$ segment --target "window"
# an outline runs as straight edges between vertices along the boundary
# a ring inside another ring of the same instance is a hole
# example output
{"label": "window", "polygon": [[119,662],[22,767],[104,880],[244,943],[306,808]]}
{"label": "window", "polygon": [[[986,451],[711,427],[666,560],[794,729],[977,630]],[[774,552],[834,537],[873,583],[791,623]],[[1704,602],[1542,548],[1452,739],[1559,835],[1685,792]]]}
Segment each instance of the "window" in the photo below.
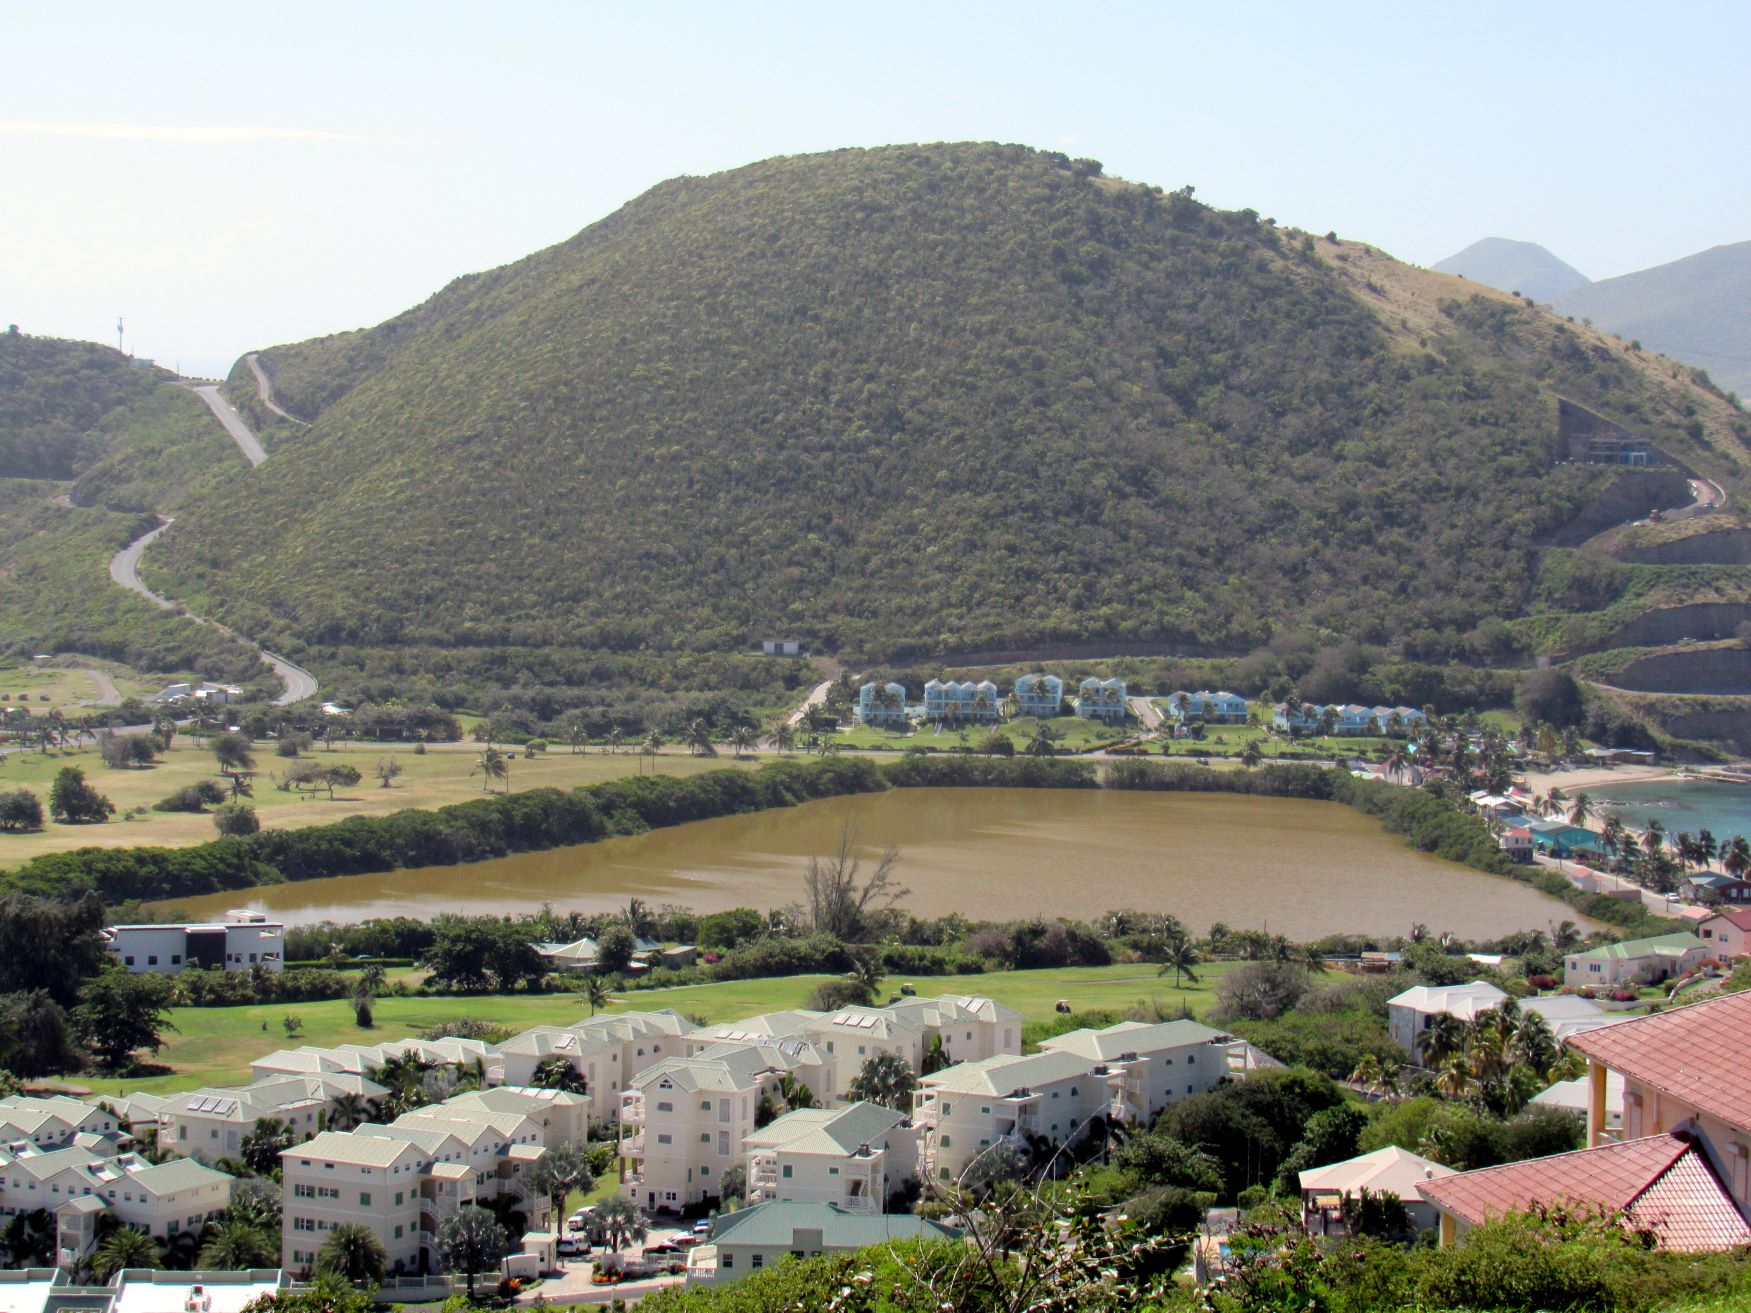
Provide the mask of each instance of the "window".
{"label": "window", "polygon": [[726,1270],[730,1270],[735,1267],[734,1254],[725,1250],[722,1255],[721,1267]]}
{"label": "window", "polygon": [[700,1111],[708,1113],[712,1111],[712,1105],[711,1100],[707,1099],[701,1101],[700,1107]]}
{"label": "window", "polygon": [[657,1107],[657,1111],[662,1112],[673,1112],[673,1102],[658,1102]]}
{"label": "window", "polygon": [[942,1114],[945,1118],[951,1115],[952,1111],[952,1105],[945,1101],[942,1105]]}
{"label": "window", "polygon": [[763,1268],[763,1254],[756,1252],[751,1256],[750,1265],[753,1270],[759,1270]]}
{"label": "window", "polygon": [[398,1190],[395,1194],[394,1199],[395,1205],[400,1206],[404,1203],[404,1192]]}
{"label": "window", "polygon": [[359,1195],[359,1202],[361,1206],[367,1207],[371,1206],[372,1198],[371,1193],[367,1191],[361,1191]]}
{"label": "window", "polygon": [[951,1147],[952,1142],[950,1136],[945,1134],[940,1137],[940,1142],[941,1147],[946,1148]]}
{"label": "window", "polygon": [[131,967],[135,965],[135,960],[134,956],[129,955],[124,957],[124,962],[126,966]]}
{"label": "window", "polygon": [[171,954],[171,965],[181,965],[183,960],[181,953]]}
{"label": "window", "polygon": [[657,1143],[661,1145],[667,1145],[672,1143],[672,1138],[670,1134],[664,1133],[659,1133],[657,1137]]}
{"label": "window", "polygon": [[711,1135],[709,1131],[700,1133],[700,1142],[703,1144],[711,1144]]}
{"label": "window", "polygon": [[403,1239],[404,1229],[403,1225],[396,1225],[393,1234],[395,1239]]}
{"label": "window", "polygon": [[792,1179],[793,1169],[791,1164],[784,1164],[781,1169],[781,1174],[782,1178],[787,1180]]}
{"label": "window", "polygon": [[838,1176],[841,1170],[837,1167],[829,1167],[828,1172],[829,1176]]}

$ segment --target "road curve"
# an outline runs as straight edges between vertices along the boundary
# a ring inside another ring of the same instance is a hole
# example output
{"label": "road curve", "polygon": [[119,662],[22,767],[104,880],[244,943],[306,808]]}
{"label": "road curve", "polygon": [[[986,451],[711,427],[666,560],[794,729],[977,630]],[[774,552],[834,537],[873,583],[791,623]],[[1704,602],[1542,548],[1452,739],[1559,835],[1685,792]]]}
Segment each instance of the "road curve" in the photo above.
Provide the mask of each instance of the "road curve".
{"label": "road curve", "polygon": [[89,677],[97,688],[98,696],[94,699],[85,701],[81,705],[96,707],[116,707],[121,704],[122,698],[112,679],[106,672],[91,667],[74,667],[77,671]]}
{"label": "road curve", "polygon": [[190,385],[191,390],[204,402],[239,448],[252,467],[260,466],[267,457],[259,441],[241,416],[220,393],[218,384]]}
{"label": "road curve", "polygon": [[[319,684],[311,673],[281,656],[263,650],[225,625],[185,612],[189,617],[257,651],[261,660],[271,668],[284,687],[282,693],[273,699],[274,705],[287,705],[315,696]],[[138,566],[145,549],[169,527],[169,520],[128,544],[111,559],[109,573],[113,581],[166,610],[181,610],[177,604],[152,591],[139,579]]]}
{"label": "road curve", "polygon": [[271,412],[288,421],[298,425],[308,427],[308,422],[295,417],[278,405],[273,398],[271,382],[258,363],[258,353],[247,353],[244,359],[256,380],[259,400]]}

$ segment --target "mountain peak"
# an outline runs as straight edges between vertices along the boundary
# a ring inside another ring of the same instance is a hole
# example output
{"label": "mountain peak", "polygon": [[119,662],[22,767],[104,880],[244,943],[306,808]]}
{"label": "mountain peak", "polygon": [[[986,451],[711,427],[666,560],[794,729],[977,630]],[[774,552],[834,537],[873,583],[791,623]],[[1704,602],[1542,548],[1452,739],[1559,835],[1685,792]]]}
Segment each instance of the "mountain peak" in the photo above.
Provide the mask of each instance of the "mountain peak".
{"label": "mountain peak", "polygon": [[1591,280],[1537,243],[1489,236],[1432,266],[1435,271],[1459,275],[1504,291],[1520,293],[1540,302],[1552,300],[1576,289],[1590,285]]}

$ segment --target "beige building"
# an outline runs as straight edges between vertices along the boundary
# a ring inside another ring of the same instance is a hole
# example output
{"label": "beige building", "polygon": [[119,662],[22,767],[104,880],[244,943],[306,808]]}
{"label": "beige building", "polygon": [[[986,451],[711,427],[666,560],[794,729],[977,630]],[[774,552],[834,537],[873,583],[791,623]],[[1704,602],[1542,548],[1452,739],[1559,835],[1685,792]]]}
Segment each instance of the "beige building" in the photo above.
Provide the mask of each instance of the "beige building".
{"label": "beige building", "polygon": [[393,1059],[411,1057],[430,1064],[484,1077],[484,1083],[493,1084],[503,1081],[496,1051],[479,1040],[448,1037],[436,1040],[406,1039],[375,1045],[304,1046],[294,1049],[277,1051],[251,1063],[252,1084],[274,1076],[348,1073],[368,1077]]}
{"label": "beige building", "polygon": [[[43,1157],[63,1160],[33,1173],[28,1159],[4,1169],[9,1179],[17,1167],[34,1177],[35,1192],[47,1200],[36,1205],[54,1212],[57,1226],[57,1264],[70,1266],[91,1252],[101,1237],[100,1219],[105,1215],[163,1241],[183,1232],[197,1232],[229,1204],[233,1178],[190,1159],[176,1159],[156,1165],[132,1153],[106,1157],[91,1157],[83,1150],[69,1148]],[[82,1163],[68,1155],[87,1155]]]}
{"label": "beige building", "polygon": [[745,1137],[749,1205],[775,1200],[829,1204],[849,1213],[874,1214],[885,1211],[887,1201],[916,1173],[917,1137],[908,1115],[867,1101],[836,1109],[809,1108],[791,1111]]}
{"label": "beige building", "polygon": [[[742,1159],[745,1139],[753,1130],[761,1093],[775,1095],[781,1078],[790,1068],[780,1047],[729,1043],[709,1047],[693,1057],[666,1059],[639,1075],[621,1100],[619,1152],[622,1164],[622,1194],[649,1211],[675,1211],[719,1196],[724,1171]],[[808,1046],[793,1042],[799,1053]]]}
{"label": "beige building", "polygon": [[79,1137],[101,1137],[116,1141],[129,1133],[118,1115],[106,1107],[63,1096],[39,1097],[16,1095],[0,1099],[0,1147],[25,1143],[41,1150],[72,1146]]}
{"label": "beige building", "polygon": [[1105,1115],[1112,1121],[1148,1124],[1163,1107],[1177,1098],[1206,1091],[1226,1077],[1244,1075],[1244,1059],[1233,1037],[1188,1019],[1161,1023],[1122,1022],[1099,1030],[1077,1030],[1041,1041],[1041,1052],[1072,1054],[1088,1062],[1091,1076],[1103,1079],[1108,1093]]}
{"label": "beige building", "polygon": [[282,1121],[298,1139],[307,1139],[327,1127],[339,1107],[352,1111],[354,1121],[369,1116],[370,1106],[387,1092],[384,1087],[356,1074],[333,1074],[271,1077],[245,1087],[207,1088],[166,1097],[157,1113],[160,1147],[208,1162],[221,1157],[234,1157],[259,1120]]}
{"label": "beige building", "polygon": [[718,1216],[709,1240],[690,1252],[686,1277],[689,1285],[725,1285],[786,1261],[854,1251],[901,1240],[952,1241],[960,1238],[957,1230],[914,1215],[849,1212],[824,1204],[773,1201]]}
{"label": "beige building", "polygon": [[675,1011],[666,1010],[601,1016],[566,1027],[535,1027],[501,1044],[496,1055],[497,1079],[508,1085],[530,1086],[541,1063],[556,1057],[566,1060],[584,1081],[585,1092],[593,1098],[597,1116],[613,1120],[619,1113],[620,1095],[637,1075],[665,1058],[686,1053],[682,1037],[690,1024]]}

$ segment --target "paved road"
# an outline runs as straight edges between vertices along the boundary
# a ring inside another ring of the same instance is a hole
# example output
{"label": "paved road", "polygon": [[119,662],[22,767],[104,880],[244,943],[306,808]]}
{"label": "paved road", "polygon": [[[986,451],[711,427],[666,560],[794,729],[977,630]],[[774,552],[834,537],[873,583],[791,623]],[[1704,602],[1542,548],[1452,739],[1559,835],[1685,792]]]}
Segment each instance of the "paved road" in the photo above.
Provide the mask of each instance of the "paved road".
{"label": "paved road", "polygon": [[217,385],[191,385],[191,389],[209,408],[252,466],[259,466],[266,458],[266,452],[241,415],[223,398]]}
{"label": "paved road", "polygon": [[1159,728],[1163,719],[1161,712],[1154,707],[1152,697],[1135,696],[1130,698],[1131,705],[1145,729],[1153,731]]}
{"label": "paved road", "polygon": [[[261,649],[228,627],[187,612],[190,617],[256,650],[261,660],[272,668],[284,687],[283,692],[273,700],[276,705],[287,705],[314,696],[318,688],[318,682],[308,671],[280,656]],[[110,562],[109,573],[113,581],[167,610],[181,610],[177,604],[149,589],[139,578],[138,567],[144,550],[170,526],[170,520],[135,540],[116,554]]]}
{"label": "paved road", "polygon": [[243,358],[256,379],[259,401],[273,413],[295,424],[308,427],[308,422],[297,418],[280,407],[273,399],[271,382],[259,365],[257,353],[249,353]]}
{"label": "paved road", "polygon": [[811,708],[822,707],[834,680],[829,679],[821,682],[812,688],[802,704],[789,715],[787,723],[793,727],[801,726]]}

